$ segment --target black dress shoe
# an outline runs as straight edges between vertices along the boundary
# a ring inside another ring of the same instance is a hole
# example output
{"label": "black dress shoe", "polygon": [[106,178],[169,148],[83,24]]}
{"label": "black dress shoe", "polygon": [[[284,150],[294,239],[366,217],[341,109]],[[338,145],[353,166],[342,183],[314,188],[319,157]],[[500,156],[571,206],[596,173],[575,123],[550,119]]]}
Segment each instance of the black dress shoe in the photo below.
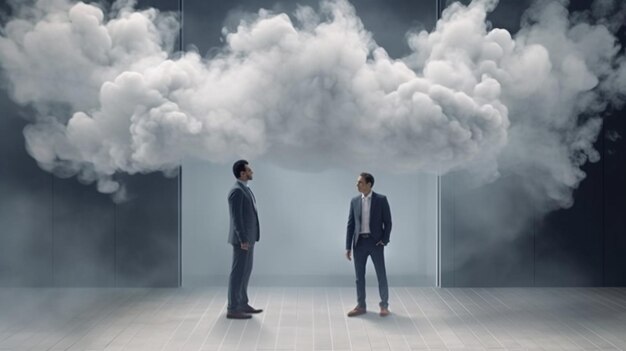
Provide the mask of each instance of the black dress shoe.
{"label": "black dress shoe", "polygon": [[252,316],[243,312],[239,311],[235,311],[237,312],[228,312],[226,316],[228,320],[229,319],[248,319],[252,318]]}
{"label": "black dress shoe", "polygon": [[248,305],[244,307],[242,311],[245,313],[248,313],[255,314],[263,312],[263,310],[261,309],[256,309],[249,305]]}

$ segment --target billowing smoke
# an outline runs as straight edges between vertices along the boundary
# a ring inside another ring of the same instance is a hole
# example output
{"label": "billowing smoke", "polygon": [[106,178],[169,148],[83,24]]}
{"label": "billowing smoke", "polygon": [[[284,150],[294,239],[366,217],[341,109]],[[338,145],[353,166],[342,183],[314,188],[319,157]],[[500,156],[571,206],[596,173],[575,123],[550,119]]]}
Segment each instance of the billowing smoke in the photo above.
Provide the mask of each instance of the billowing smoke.
{"label": "billowing smoke", "polygon": [[[600,114],[610,104],[619,104],[626,91],[626,69],[609,21],[597,21],[591,15],[573,20],[562,2],[541,2],[527,12],[521,31],[514,36],[502,29],[490,29],[485,17],[498,3],[494,0],[479,0],[465,6],[455,3],[448,7],[432,32],[423,31],[406,36],[413,53],[402,59],[391,58],[364,27],[348,1],[322,1],[318,10],[301,6],[292,16],[263,10],[242,20],[236,31],[225,34],[225,46],[208,58],[194,52],[172,53],[178,27],[174,16],[153,10],[136,11],[130,2],[117,3],[107,15],[97,6],[63,0],[38,0],[33,4],[15,9],[16,16],[4,25],[0,39],[0,61],[16,102],[35,106],[41,113],[24,131],[29,152],[43,168],[63,176],[76,175],[85,182],[97,181],[100,192],[117,192],[120,185],[111,178],[117,172],[131,173],[175,170],[184,158],[192,157],[214,162],[230,161],[236,157],[263,158],[279,164],[305,168],[351,167],[409,172],[420,171],[443,173],[453,170],[469,170],[481,183],[495,179],[502,171],[539,174],[541,179],[529,186],[564,207],[571,204],[571,192],[585,176],[579,166],[600,158],[593,146],[601,126]],[[594,10],[597,14],[616,4],[606,1]]]}

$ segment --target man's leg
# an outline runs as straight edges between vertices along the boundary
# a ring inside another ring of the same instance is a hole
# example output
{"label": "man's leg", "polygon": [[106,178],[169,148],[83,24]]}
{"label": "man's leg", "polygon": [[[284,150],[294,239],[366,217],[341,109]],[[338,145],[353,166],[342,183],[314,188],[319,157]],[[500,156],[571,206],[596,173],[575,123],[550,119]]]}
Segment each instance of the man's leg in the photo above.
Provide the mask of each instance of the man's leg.
{"label": "man's leg", "polygon": [[248,256],[246,250],[242,250],[239,245],[233,245],[233,258],[229,282],[228,297],[228,312],[236,312],[241,306],[241,291],[243,282],[243,278]]}
{"label": "man's leg", "polygon": [[384,254],[384,246],[380,245],[374,248],[371,253],[372,261],[373,261],[377,277],[379,287],[380,299],[381,297],[380,307],[388,308],[388,299],[389,295],[388,290],[388,285],[385,265]]}
{"label": "man's leg", "polygon": [[247,289],[251,274],[253,265],[253,260],[254,244],[250,244],[247,254],[246,264],[244,268],[243,279],[240,296],[241,296],[240,302],[241,306],[239,307],[243,308],[247,306],[249,302],[247,291]]}
{"label": "man's leg", "polygon": [[358,307],[366,308],[365,278],[367,258],[368,254],[367,249],[363,243],[359,242],[354,249],[354,261],[356,277],[356,284]]}

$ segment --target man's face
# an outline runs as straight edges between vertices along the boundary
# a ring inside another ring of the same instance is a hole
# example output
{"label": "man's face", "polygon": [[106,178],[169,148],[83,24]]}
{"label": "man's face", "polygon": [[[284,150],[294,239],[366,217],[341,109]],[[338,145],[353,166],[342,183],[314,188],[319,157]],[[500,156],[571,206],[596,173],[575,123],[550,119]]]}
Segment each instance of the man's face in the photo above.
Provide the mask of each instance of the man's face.
{"label": "man's face", "polygon": [[360,193],[367,194],[371,191],[371,184],[366,182],[366,180],[361,176],[359,176],[357,180],[357,189]]}
{"label": "man's face", "polygon": [[245,165],[245,170],[246,171],[242,172],[242,180],[246,181],[254,179],[253,178],[253,170],[248,166],[250,165]]}

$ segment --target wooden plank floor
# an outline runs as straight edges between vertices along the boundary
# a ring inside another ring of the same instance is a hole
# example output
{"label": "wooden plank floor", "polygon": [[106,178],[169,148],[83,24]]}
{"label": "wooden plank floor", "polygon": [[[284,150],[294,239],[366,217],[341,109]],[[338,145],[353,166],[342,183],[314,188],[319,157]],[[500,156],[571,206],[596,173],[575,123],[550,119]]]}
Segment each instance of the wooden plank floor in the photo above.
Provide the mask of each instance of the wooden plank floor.
{"label": "wooden plank floor", "polygon": [[244,322],[225,319],[226,288],[204,288],[153,289],[0,289],[0,350],[277,350],[621,350],[626,350],[626,288],[478,288],[454,289],[395,287],[390,288],[390,317],[382,318],[377,315],[377,290],[368,287],[368,314],[354,318],[347,318],[345,313],[355,305],[354,288],[250,288],[252,305],[266,311]]}

